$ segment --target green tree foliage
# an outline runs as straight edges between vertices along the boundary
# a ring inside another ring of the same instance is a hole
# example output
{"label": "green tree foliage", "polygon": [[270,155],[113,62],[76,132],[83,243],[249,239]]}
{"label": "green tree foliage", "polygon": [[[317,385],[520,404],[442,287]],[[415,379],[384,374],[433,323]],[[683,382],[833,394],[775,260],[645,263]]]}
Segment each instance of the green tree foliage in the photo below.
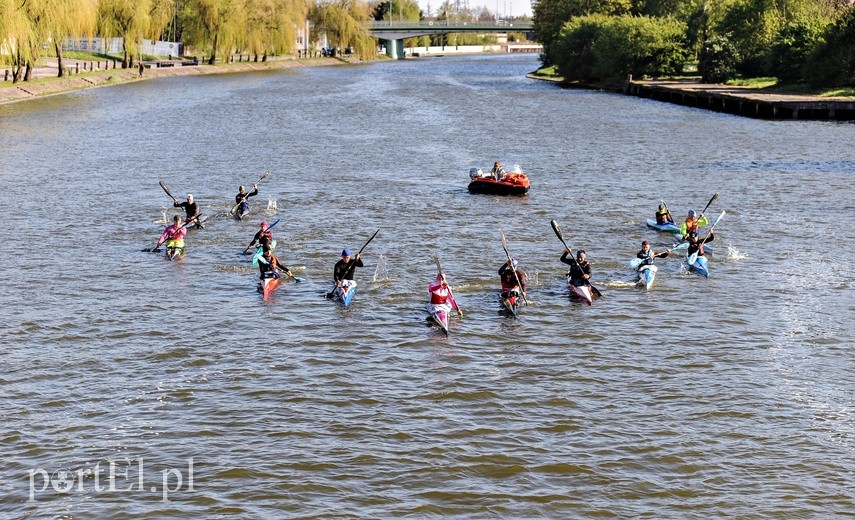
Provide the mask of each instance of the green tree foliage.
{"label": "green tree foliage", "polygon": [[367,59],[376,56],[376,41],[370,34],[364,23],[372,19],[372,8],[362,0],[332,0],[316,4],[310,13],[310,19],[318,32],[326,34],[331,45],[342,49],[352,47],[360,59]]}
{"label": "green tree foliage", "polygon": [[681,72],[683,65],[689,56],[684,41],[686,27],[684,23],[670,18],[656,18],[626,15],[616,16],[593,15],[573,18],[562,30],[551,58],[556,65],[560,74],[567,79],[610,84],[619,84],[629,73],[636,77],[674,75]]}
{"label": "green tree foliage", "polygon": [[152,9],[152,0],[101,0],[99,8],[99,33],[107,38],[116,37],[122,38],[124,50],[122,64],[123,68],[131,66],[134,58],[138,54],[137,49],[144,36],[150,28],[150,13]]}
{"label": "green tree foliage", "polygon": [[297,39],[297,28],[303,24],[308,14],[310,6],[307,0],[247,0],[247,24],[243,40],[247,52],[254,55],[257,62],[261,55],[263,60],[267,55],[286,54],[292,51]]}
{"label": "green tree foliage", "polygon": [[552,64],[548,61],[552,55],[551,49],[563,27],[571,18],[593,14],[616,15],[625,14],[631,12],[632,6],[632,0],[534,0],[532,4],[533,8],[533,28],[536,40],[542,44],[544,48],[543,60],[545,65]]}
{"label": "green tree foliage", "polygon": [[825,34],[825,42],[820,45],[812,60],[808,62],[807,69],[809,82],[818,86],[855,86],[855,7],[848,10],[829,27]]}
{"label": "green tree foliage", "polygon": [[701,50],[698,63],[698,71],[701,75],[703,81],[710,83],[722,83],[738,76],[737,67],[740,61],[740,56],[736,48],[730,40],[725,36],[714,36],[705,42]]}
{"label": "green tree foliage", "polygon": [[824,35],[829,23],[826,19],[811,18],[788,23],[783,27],[775,39],[768,53],[768,69],[771,74],[786,82],[801,82],[805,80],[806,67],[814,54],[824,42]]}

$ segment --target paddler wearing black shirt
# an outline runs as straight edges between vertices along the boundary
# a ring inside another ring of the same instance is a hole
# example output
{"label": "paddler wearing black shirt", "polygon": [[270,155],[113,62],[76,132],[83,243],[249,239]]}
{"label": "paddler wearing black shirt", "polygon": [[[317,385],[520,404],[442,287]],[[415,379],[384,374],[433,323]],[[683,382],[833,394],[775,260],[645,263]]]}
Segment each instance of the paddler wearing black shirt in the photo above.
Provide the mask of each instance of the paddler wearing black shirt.
{"label": "paddler wearing black shirt", "polygon": [[277,268],[282,270],[287,276],[292,276],[290,269],[277,258],[272,252],[268,246],[263,246],[263,254],[261,258],[259,258],[258,264],[260,272],[260,279],[269,278],[279,278],[279,273],[277,272]]}
{"label": "paddler wearing black shirt", "polygon": [[173,198],[174,207],[180,207],[184,209],[186,215],[185,220],[188,222],[195,222],[195,227],[200,228],[204,227],[197,219],[199,212],[198,204],[195,202],[192,194],[188,194],[185,202],[179,203],[177,199]]}
{"label": "paddler wearing black shirt", "polygon": [[353,283],[346,283],[345,281],[353,282],[355,267],[365,267],[358,252],[352,261],[350,257],[351,253],[349,249],[344,249],[342,252],[342,259],[337,262],[334,267],[334,281],[336,286],[347,285],[356,285]]}
{"label": "paddler wearing black shirt", "polygon": [[586,254],[583,250],[577,251],[576,260],[567,257],[572,254],[571,248],[566,248],[561,258],[561,262],[571,266],[567,274],[570,283],[575,286],[579,286],[590,285],[591,267],[586,257]]}

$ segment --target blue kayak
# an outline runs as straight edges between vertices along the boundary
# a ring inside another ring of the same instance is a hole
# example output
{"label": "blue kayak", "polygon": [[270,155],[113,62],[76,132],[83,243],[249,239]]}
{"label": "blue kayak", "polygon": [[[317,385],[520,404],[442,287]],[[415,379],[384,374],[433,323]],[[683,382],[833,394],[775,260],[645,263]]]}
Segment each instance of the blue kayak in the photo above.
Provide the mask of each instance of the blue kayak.
{"label": "blue kayak", "polygon": [[656,219],[647,219],[647,225],[650,227],[658,230],[664,232],[679,234],[681,234],[681,230],[679,226],[674,223],[657,224]]}
{"label": "blue kayak", "polygon": [[350,286],[346,287],[340,286],[335,289],[335,295],[336,299],[342,303],[346,307],[348,306],[354,297],[356,292],[356,286]]}
{"label": "blue kayak", "polygon": [[[693,264],[689,264],[689,268],[699,274],[705,277],[709,277],[708,264],[708,260],[703,256],[698,256]],[[687,261],[688,263],[688,256]]]}

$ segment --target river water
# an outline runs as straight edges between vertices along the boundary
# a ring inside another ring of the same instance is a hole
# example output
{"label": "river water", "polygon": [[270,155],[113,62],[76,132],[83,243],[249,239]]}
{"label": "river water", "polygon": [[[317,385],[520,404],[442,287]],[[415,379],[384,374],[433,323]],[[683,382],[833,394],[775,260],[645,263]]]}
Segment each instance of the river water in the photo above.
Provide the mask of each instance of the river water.
{"label": "river water", "polygon": [[[855,340],[851,219],[855,126],[840,123],[759,121],[600,92],[562,89],[523,77],[538,66],[535,56],[475,56],[233,75],[161,79],[0,106],[0,186],[8,207],[3,224],[0,373],[0,515],[4,518],[217,518],[454,516],[672,518],[817,518],[855,512]],[[717,192],[710,219],[727,212],[717,227],[708,280],[684,270],[677,256],[659,260],[659,276],[649,292],[634,287],[628,263],[644,238],[663,248],[671,239],[644,226],[661,198],[680,219],[690,207],[698,211]],[[178,198],[192,192],[211,218],[205,230],[189,234],[187,257],[175,264],[147,251],[159,237],[168,202],[157,181],[164,180]],[[266,303],[254,290],[257,272],[240,253],[262,220],[276,221],[279,256],[306,280],[285,285]],[[568,297],[551,219],[557,219],[570,246],[587,250],[602,297],[590,308]],[[468,194],[468,167],[488,168],[494,160],[523,166],[534,185],[528,197],[510,198]],[[499,313],[497,271],[504,259],[499,230],[530,277],[529,305],[516,320]],[[465,312],[446,337],[425,321],[426,286],[434,278],[436,252]],[[381,232],[365,251],[356,300],[347,310],[323,298],[342,247],[357,249],[378,228]],[[247,221],[224,218],[238,184],[249,184],[269,170]]]}

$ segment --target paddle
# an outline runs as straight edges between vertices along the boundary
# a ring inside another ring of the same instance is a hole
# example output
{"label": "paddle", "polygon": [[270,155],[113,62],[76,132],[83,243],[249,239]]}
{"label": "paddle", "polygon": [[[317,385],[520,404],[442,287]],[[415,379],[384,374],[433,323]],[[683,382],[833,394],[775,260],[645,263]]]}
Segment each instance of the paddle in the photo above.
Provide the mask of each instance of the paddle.
{"label": "paddle", "polygon": [[[633,258],[635,259],[630,260],[629,265],[634,268],[638,268],[645,259],[637,258]],[[653,255],[654,258],[662,256],[673,251],[676,247],[660,252]]]}
{"label": "paddle", "polygon": [[[722,211],[721,213],[707,232],[703,240],[698,243],[703,244],[705,241],[711,234],[714,228],[725,215],[727,211]],[[697,259],[699,251],[698,250],[688,257],[688,263],[690,266],[694,264]]]}
{"label": "paddle", "polygon": [[[253,245],[255,243],[255,239],[253,239],[253,240],[245,249],[241,254],[242,255],[246,255],[249,250]],[[266,230],[269,230],[276,226],[281,220],[282,219],[277,219],[274,223],[268,226],[267,226]]]}
{"label": "paddle", "polygon": [[707,204],[701,212],[699,216],[699,218],[704,215],[706,211],[710,206],[718,197],[718,192],[716,192],[711,198]]}
{"label": "paddle", "polygon": [[[229,213],[233,215],[237,209],[246,199],[248,194],[242,197],[240,201],[238,201],[231,209]],[[263,180],[271,175],[270,171],[266,171],[253,185],[254,186],[261,182]]]}
{"label": "paddle", "polygon": [[[461,318],[463,317],[463,313],[456,301],[456,299],[454,298],[451,286],[446,282],[450,297],[455,303],[457,307],[458,317]],[[444,276],[440,261],[437,255],[434,253],[433,257],[439,274],[442,274],[444,278]]]}
{"label": "paddle", "polygon": [[[362,252],[379,233],[380,229],[378,229],[372,235],[363,245],[358,251],[353,259],[350,261],[346,271],[342,274],[342,279],[345,279],[348,274],[354,269],[358,258]],[[332,289],[333,290],[325,295],[326,298],[329,299],[333,297],[335,293],[337,286]]]}
{"label": "paddle", "polygon": [[[304,278],[295,275],[289,270],[287,271],[283,271],[284,274],[289,277],[293,279],[297,283],[302,283],[304,280]],[[259,262],[263,262],[264,264],[268,264],[268,262],[262,257],[261,256],[258,260]],[[275,267],[274,268],[274,272],[278,272]]]}
{"label": "paddle", "polygon": [[[571,249],[567,245],[563,237],[563,235],[556,221],[557,220],[552,219],[550,223],[553,230],[566,249]],[[594,295],[601,298],[602,293],[588,281],[589,284]],[[575,264],[581,271],[581,267],[575,258],[572,254],[570,255],[573,260]]]}
{"label": "paddle", "polygon": [[517,284],[522,292],[522,296],[525,304],[529,306],[529,302],[526,297],[525,293],[522,289],[522,285],[516,272],[516,270],[512,264],[511,256],[509,254],[507,247],[507,240],[503,232],[500,229],[500,233],[502,244],[503,249],[506,254],[508,261],[508,266],[512,271]]}
{"label": "paddle", "polygon": [[164,191],[173,201],[177,200],[171,193],[167,185],[161,180],[159,183],[161,187]]}

